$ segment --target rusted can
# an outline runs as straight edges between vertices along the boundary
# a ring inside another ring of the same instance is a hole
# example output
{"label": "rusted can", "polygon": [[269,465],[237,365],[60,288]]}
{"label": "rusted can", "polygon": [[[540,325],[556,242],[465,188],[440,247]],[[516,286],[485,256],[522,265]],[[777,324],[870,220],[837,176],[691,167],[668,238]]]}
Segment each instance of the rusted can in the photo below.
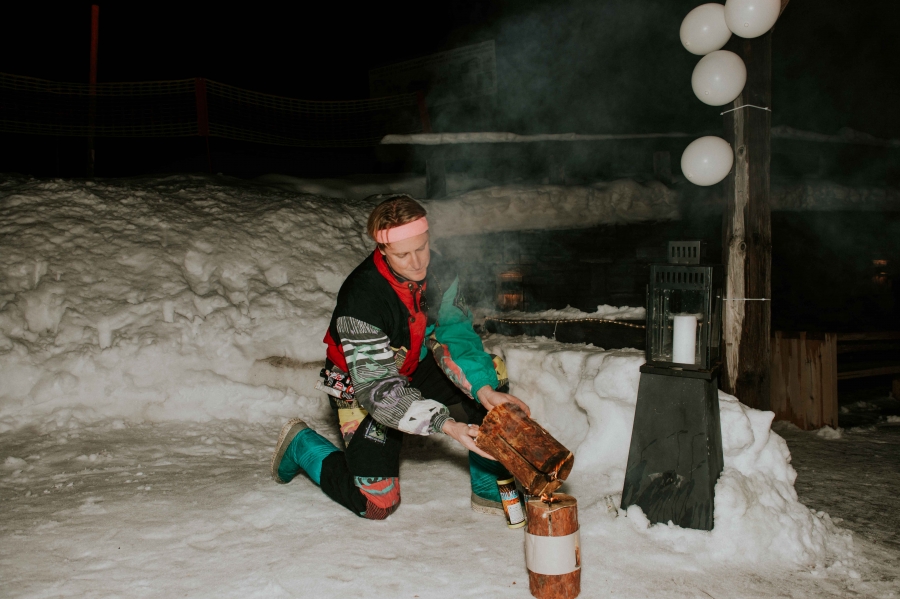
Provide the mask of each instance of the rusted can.
{"label": "rusted can", "polygon": [[512,529],[520,528],[526,525],[526,521],[525,512],[523,508],[519,493],[516,487],[515,478],[512,477],[507,479],[498,479],[497,483],[508,527]]}

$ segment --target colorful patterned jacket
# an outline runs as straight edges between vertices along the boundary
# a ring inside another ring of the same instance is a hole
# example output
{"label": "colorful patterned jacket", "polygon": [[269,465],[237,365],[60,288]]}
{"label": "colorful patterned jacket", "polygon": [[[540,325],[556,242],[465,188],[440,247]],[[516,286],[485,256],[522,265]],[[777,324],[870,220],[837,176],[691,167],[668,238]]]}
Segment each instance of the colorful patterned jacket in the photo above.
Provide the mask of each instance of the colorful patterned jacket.
{"label": "colorful patterned jacket", "polygon": [[[498,380],[491,356],[484,351],[481,340],[472,328],[472,318],[459,289],[459,279],[433,250],[426,280],[421,284],[399,278],[389,268],[382,254],[376,250],[351,273],[341,287],[325,341],[328,346],[325,372],[349,373],[353,385],[352,394],[345,394],[346,398],[366,411],[377,423],[412,434],[427,435],[439,432],[450,416],[446,406],[427,398],[409,384],[409,378],[430,349],[444,372],[464,393],[477,400],[475,393],[485,385],[496,388]],[[357,407],[339,401],[345,407]]]}

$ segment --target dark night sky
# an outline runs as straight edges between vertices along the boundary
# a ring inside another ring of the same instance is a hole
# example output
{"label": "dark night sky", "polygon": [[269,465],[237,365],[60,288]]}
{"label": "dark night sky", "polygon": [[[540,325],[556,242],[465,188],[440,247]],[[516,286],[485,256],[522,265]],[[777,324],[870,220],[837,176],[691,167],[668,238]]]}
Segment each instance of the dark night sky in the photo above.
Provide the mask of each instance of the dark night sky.
{"label": "dark night sky", "polygon": [[[368,68],[492,38],[497,41],[499,92],[493,126],[519,132],[562,132],[699,131],[719,128],[718,109],[700,104],[690,90],[690,75],[697,58],[683,50],[677,38],[680,20],[699,1],[669,0],[566,1],[562,0],[459,0],[455,2],[328,3],[294,3],[288,7],[245,4],[243,9],[142,2],[101,2],[99,77],[101,81],[173,79],[201,76],[259,91],[307,99],[350,99],[366,97]],[[897,109],[900,42],[892,30],[900,20],[900,3],[821,0],[792,0],[775,31],[773,123],[830,133],[847,126],[883,137],[900,137],[900,113]],[[5,10],[0,40],[0,71],[55,80],[87,81],[90,2],[73,2],[62,5],[33,3]],[[467,128],[464,120],[442,122],[445,130]]]}

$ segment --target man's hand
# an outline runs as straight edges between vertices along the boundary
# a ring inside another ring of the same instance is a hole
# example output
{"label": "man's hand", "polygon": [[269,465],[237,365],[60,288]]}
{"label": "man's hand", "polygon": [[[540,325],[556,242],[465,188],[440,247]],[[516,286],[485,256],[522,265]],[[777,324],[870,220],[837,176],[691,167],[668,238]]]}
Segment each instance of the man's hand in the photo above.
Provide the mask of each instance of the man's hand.
{"label": "man's hand", "polygon": [[442,431],[456,440],[467,449],[491,460],[495,460],[495,458],[477,447],[474,440],[478,436],[479,427],[475,425],[470,425],[452,420],[447,420],[443,426]]}
{"label": "man's hand", "polygon": [[530,417],[530,409],[522,400],[512,395],[494,390],[489,386],[486,385],[477,391],[477,396],[481,404],[489,411],[500,404],[507,403],[512,403],[518,405]]}

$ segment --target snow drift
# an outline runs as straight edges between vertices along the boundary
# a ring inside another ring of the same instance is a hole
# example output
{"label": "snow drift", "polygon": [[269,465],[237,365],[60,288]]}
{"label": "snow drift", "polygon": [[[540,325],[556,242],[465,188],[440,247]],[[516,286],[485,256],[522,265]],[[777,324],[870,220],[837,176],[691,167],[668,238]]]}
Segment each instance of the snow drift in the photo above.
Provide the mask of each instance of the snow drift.
{"label": "snow drift", "polygon": [[305,361],[321,360],[322,340],[341,281],[368,251],[363,229],[369,208],[351,200],[340,202],[227,180],[182,176],[103,183],[6,179],[0,186],[0,428],[20,426],[39,416],[59,419],[115,416],[139,420],[233,418],[256,420],[289,411],[301,399],[294,394],[244,384],[255,359],[282,355]]}
{"label": "snow drift", "polygon": [[[441,200],[423,200],[434,234],[439,237],[532,229],[575,229],[602,225],[671,220],[679,217],[679,193],[657,181],[642,183],[627,179],[582,186],[570,185],[526,184],[496,185],[484,179],[471,178],[458,174],[449,174],[447,180],[449,197]],[[425,197],[425,178],[421,176],[365,176],[345,180],[325,179],[303,179],[281,175],[267,175],[259,178],[260,182],[295,192],[318,194],[345,199],[362,199],[375,193],[406,193],[418,198]]]}

